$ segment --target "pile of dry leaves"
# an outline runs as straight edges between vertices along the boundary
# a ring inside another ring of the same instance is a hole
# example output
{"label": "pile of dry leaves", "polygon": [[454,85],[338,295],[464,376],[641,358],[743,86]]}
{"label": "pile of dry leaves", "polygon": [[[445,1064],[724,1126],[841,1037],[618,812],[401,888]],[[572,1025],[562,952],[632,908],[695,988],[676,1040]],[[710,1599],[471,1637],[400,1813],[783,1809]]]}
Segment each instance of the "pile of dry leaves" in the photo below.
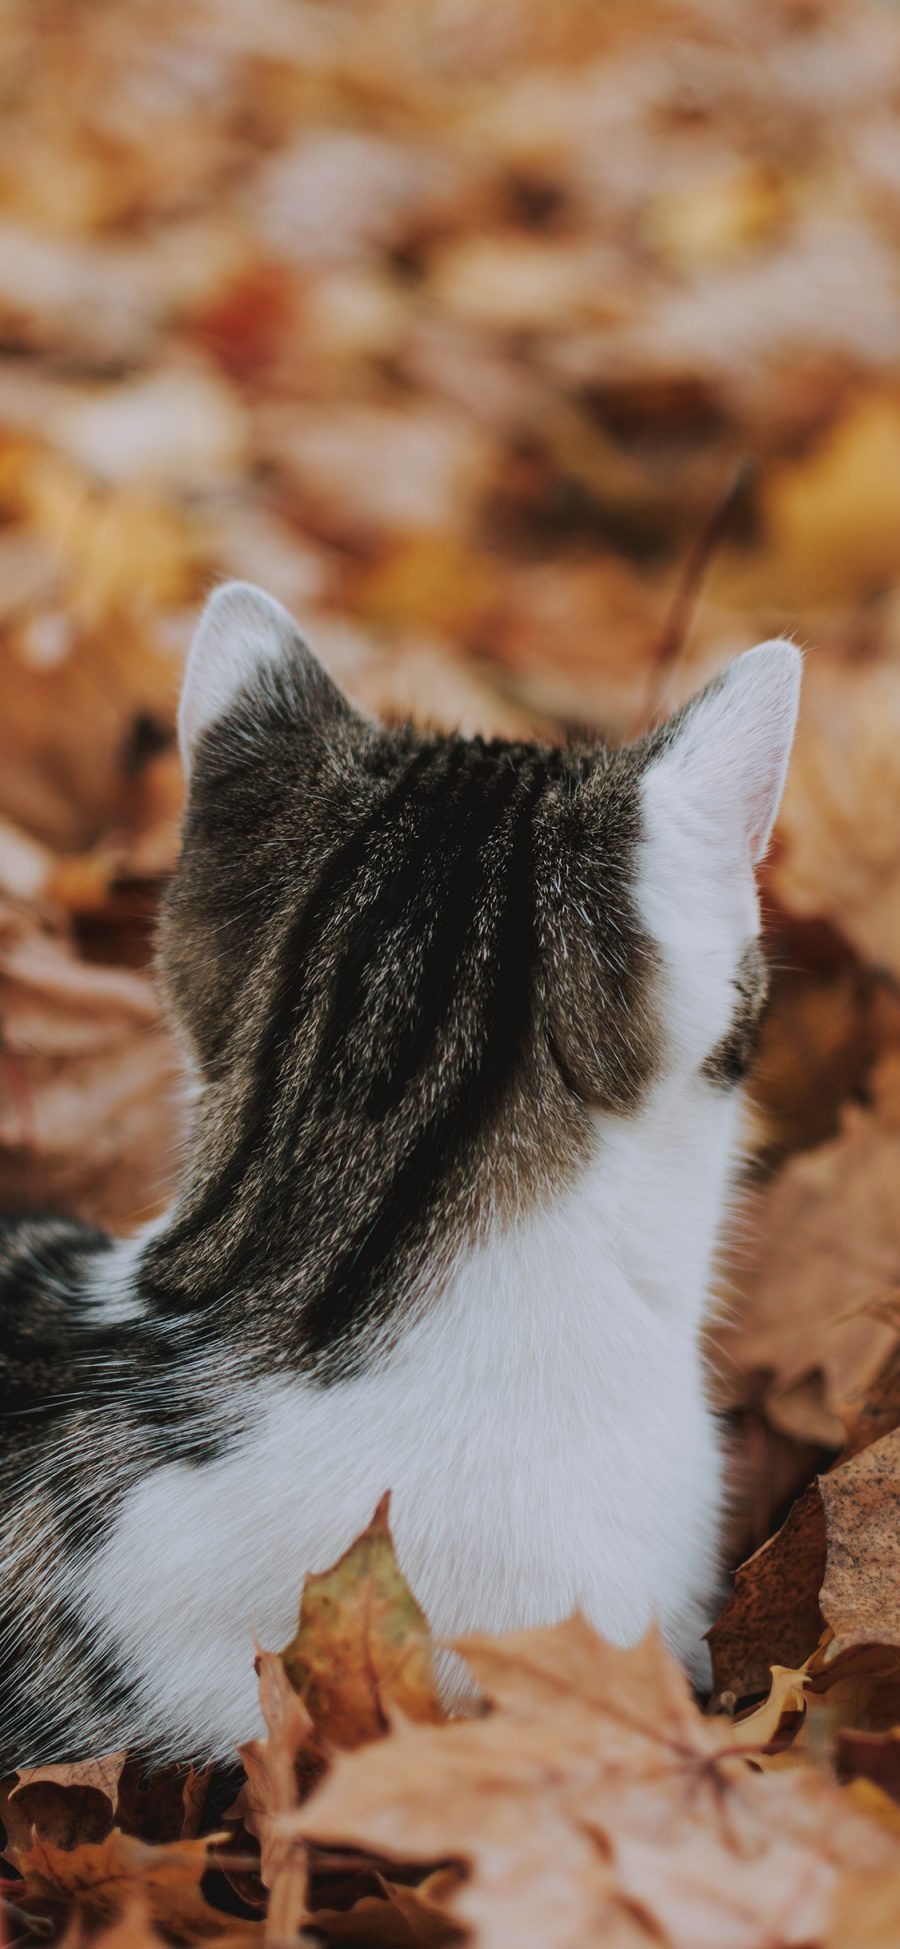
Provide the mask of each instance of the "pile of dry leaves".
{"label": "pile of dry leaves", "polygon": [[295,609],[331,669],[367,705],[495,731],[638,730],[736,650],[786,628],[809,647],[800,740],[764,889],[776,987],[755,1081],[755,1143],[709,1355],[733,1450],[732,1600],[712,1632],[716,1691],[703,1715],[658,1641],[613,1651],[581,1624],[464,1647],[483,1700],[475,1715],[445,1724],[433,1687],[426,1626],[394,1565],[384,1512],[339,1566],[307,1586],[297,1639],[258,1662],[267,1733],[229,1778],[176,1769],[148,1777],[123,1753],[17,1776],[3,1788],[9,1939],[100,1938],[112,1949],[159,1942],[323,1942],[414,1949],[465,1941],[525,1949],[893,1949],[900,1940],[900,187],[900,16],[873,0],[553,0],[365,0],[5,0],[0,76],[0,1201],[62,1204],[127,1231],[166,1202],[179,1146],[176,1065],[148,975],[154,909],[176,851],[181,784],[172,731],[180,661],[203,593],[222,574],[258,580]]}

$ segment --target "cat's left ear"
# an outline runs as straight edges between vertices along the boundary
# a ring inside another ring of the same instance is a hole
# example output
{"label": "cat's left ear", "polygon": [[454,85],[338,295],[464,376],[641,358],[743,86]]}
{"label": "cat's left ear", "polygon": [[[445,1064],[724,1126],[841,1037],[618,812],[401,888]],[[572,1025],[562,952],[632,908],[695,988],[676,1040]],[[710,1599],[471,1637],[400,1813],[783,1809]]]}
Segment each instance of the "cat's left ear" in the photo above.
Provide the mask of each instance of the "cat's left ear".
{"label": "cat's left ear", "polygon": [[346,713],[350,707],[306,643],[288,611],[279,602],[250,583],[230,582],[218,588],[206,603],[187,658],[178,716],[179,745],[186,773],[190,771],[196,745],[203,733],[225,716],[242,692],[250,692],[276,667],[289,664],[302,684],[305,706],[319,717]]}
{"label": "cat's left ear", "polygon": [[657,799],[664,801],[669,815],[735,861],[742,858],[755,865],[765,854],[780,804],[797,720],[802,663],[801,652],[786,639],[768,641],[736,658],[662,730],[658,756],[648,769],[646,784]]}

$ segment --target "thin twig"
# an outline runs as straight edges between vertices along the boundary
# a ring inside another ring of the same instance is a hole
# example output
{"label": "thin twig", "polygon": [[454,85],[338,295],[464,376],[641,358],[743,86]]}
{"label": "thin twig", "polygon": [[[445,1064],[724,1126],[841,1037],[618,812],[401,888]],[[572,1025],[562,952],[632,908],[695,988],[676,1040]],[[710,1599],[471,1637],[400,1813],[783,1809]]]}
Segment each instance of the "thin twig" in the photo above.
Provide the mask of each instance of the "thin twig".
{"label": "thin twig", "polygon": [[660,713],[672,674],[684,649],[703,580],[715,553],[722,542],[735,507],[757,468],[755,461],[745,456],[737,465],[730,480],[715,504],[686,559],[653,660],[649,685],[642,715],[643,725],[651,725]]}

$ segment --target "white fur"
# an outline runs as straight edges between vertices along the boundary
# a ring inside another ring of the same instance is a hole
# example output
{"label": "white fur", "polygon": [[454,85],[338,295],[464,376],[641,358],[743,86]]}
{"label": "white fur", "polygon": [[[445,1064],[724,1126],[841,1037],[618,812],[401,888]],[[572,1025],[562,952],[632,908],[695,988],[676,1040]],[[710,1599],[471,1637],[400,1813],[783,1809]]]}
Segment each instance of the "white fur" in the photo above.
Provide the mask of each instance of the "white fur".
{"label": "white fur", "polygon": [[91,1272],[87,1294],[94,1324],[112,1326],[132,1323],[145,1317],[146,1307],[136,1283],[140,1264],[149,1243],[163,1232],[171,1221],[171,1214],[166,1212],[147,1223],[129,1238],[117,1241],[112,1250],[98,1254]]}
{"label": "white fur", "polygon": [[679,794],[682,820],[703,847],[711,840],[724,860],[756,864],[765,854],[783,790],[797,719],[802,661],[800,651],[787,639],[773,639],[732,660],[718,680],[695,698],[660,770],[664,770]]}
{"label": "white fur", "polygon": [[205,730],[224,715],[241,689],[262,671],[278,663],[298,645],[298,631],[292,618],[279,602],[251,584],[234,581],[220,586],[207,601],[190,649],[183,682],[178,718],[179,743],[185,771],[189,773],[194,745]]}
{"label": "white fur", "polygon": [[576,1189],[470,1257],[383,1368],[325,1390],[289,1380],[267,1382],[234,1402],[250,1418],[248,1434],[222,1459],[200,1468],[177,1462],[154,1472],[132,1491],[80,1587],[81,1608],[139,1678],[147,1732],[173,1751],[226,1751],[257,1728],[252,1639],[278,1647],[292,1632],[304,1574],[328,1566],[367,1522],[384,1488],[392,1488],[392,1519],[401,1562],[440,1637],[475,1628],[501,1629],[560,1618],[580,1604],[606,1636],[630,1642],[658,1615],[680,1657],[696,1653],[714,1577],[719,1474],[717,1439],[705,1408],[697,1335],[730,1143],[732,1107],[698,1085],[687,1096],[664,1087],[639,1120],[598,1129],[597,1160]]}
{"label": "white fur", "polygon": [[[121,1729],[166,1751],[224,1753],[258,1729],[252,1639],[277,1647],[291,1635],[304,1574],[327,1567],[365,1524],[388,1487],[399,1557],[439,1637],[553,1621],[580,1605],[602,1633],[621,1644],[636,1640],[655,1616],[681,1659],[695,1660],[715,1583],[721,1477],[718,1437],[705,1398],[699,1334],[735,1146],[738,1104],[699,1073],[732,1018],[737,962],[758,921],[750,862],[773,818],[796,692],[796,653],[786,646],[741,659],[645,779],[646,835],[639,864],[638,905],[661,953],[668,1066],[636,1117],[597,1118],[593,1158],[578,1182],[462,1259],[441,1292],[375,1369],[326,1389],[285,1378],[235,1389],[235,1409],[246,1430],[219,1461],[162,1466],[130,1491],[98,1552],[81,1566],[74,1595],[87,1626],[114,1650],[138,1685],[140,1724]],[[725,738],[731,762],[722,768],[714,747]],[[754,748],[754,767],[742,764],[743,739]]]}

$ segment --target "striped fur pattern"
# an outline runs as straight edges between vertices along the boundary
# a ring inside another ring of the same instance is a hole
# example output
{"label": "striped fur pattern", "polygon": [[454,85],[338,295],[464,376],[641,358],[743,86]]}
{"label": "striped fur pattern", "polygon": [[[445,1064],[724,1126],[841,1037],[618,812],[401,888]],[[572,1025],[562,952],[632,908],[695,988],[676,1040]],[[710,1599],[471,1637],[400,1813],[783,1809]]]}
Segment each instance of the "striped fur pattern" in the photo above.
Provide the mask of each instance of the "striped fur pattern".
{"label": "striped fur pattern", "polygon": [[285,1638],[304,1573],[337,1555],[390,1487],[400,1555],[440,1633],[540,1622],[582,1602],[601,1628],[625,1642],[658,1615],[681,1656],[694,1658],[714,1580],[720,1464],[700,1366],[699,1328],[734,1145],[735,1105],[765,995],[752,871],[777,809],[796,708],[798,657],[788,644],[749,653],[676,719],[632,748],[552,748],[389,729],[362,718],[332,684],[281,609],[256,591],[234,584],[209,603],[188,664],[180,721],[189,785],[182,858],[162,915],[159,971],[192,1082],[194,1124],[182,1188],[165,1222],[124,1245],[59,1218],[9,1218],[0,1230],[0,1314],[6,1385],[2,1488],[10,1525],[3,1594],[2,1764],[53,1758],[127,1742],[154,1753],[222,1754],[255,1729],[251,1637]]}

